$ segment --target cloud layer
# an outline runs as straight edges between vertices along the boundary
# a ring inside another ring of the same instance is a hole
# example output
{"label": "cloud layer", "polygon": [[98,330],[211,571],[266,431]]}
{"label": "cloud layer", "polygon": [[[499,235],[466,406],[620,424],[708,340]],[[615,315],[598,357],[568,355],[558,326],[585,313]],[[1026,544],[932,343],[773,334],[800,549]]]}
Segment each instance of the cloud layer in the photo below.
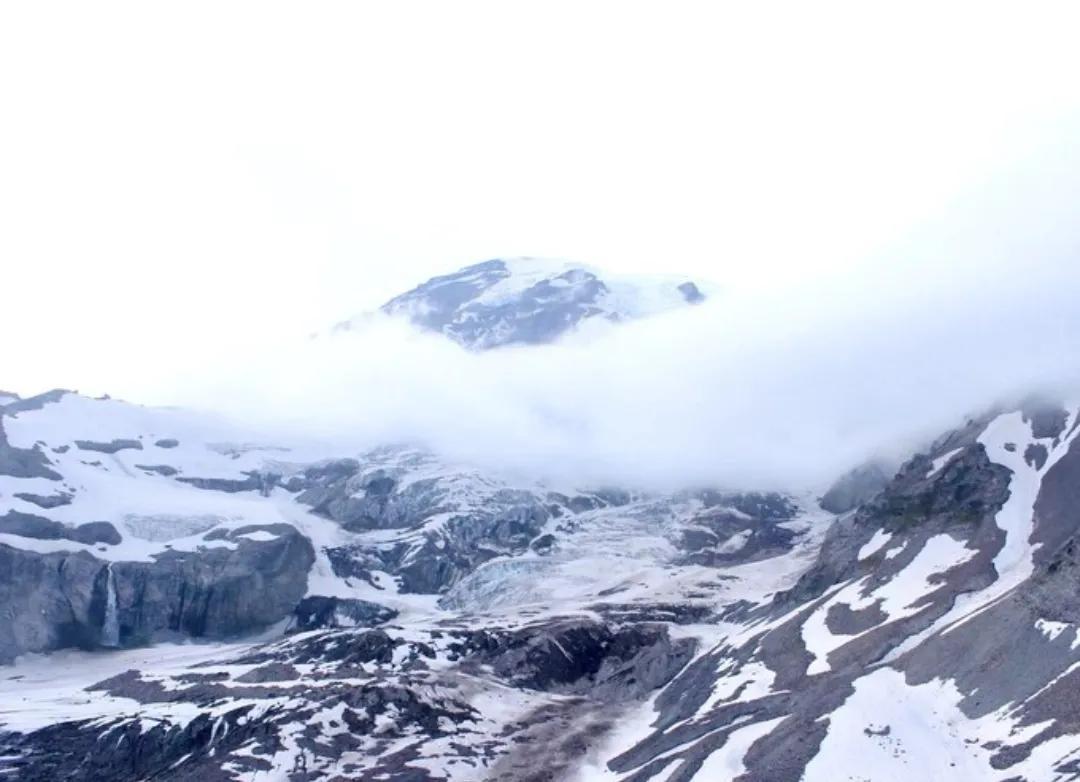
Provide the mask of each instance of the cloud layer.
{"label": "cloud layer", "polygon": [[[9,4],[0,27],[0,73],[0,96],[10,118],[0,128],[0,255],[4,262],[0,386],[27,393],[57,384],[138,401],[220,408],[276,437],[319,434],[351,447],[413,438],[486,464],[596,483],[786,485],[821,483],[876,451],[902,451],[1000,398],[1076,381],[1080,169],[1075,156],[1080,89],[1075,6],[1051,3],[1038,12],[907,4],[888,14],[856,2],[786,8],[726,4],[545,3],[530,11],[481,0],[452,4],[328,4],[317,11],[263,3],[157,5]],[[627,272],[683,272],[719,282],[724,292],[705,307],[614,329],[593,330],[556,346],[476,355],[399,323],[375,321],[365,332],[312,342],[302,335],[377,303],[433,274],[497,255],[554,255]]]}
{"label": "cloud layer", "polygon": [[179,401],[222,408],[272,433],[326,437],[353,447],[410,439],[479,464],[579,482],[632,484],[660,488],[705,484],[789,488],[819,486],[866,458],[881,455],[900,458],[973,412],[1041,390],[1064,394],[1080,387],[1076,346],[1080,341],[1080,278],[1070,201],[1058,187],[1017,189],[997,202],[991,193],[913,235],[856,272],[792,285],[779,280],[726,288],[705,305],[628,324],[589,329],[554,345],[470,353],[438,335],[420,333],[402,321],[376,317],[364,330],[268,348],[207,373],[215,382],[183,384]]}

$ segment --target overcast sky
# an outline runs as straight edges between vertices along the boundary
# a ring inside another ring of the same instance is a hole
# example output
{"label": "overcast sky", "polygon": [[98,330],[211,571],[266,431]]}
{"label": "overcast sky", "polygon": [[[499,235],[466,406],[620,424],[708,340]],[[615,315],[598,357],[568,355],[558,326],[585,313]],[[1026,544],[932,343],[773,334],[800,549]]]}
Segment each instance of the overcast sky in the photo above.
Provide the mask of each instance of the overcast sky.
{"label": "overcast sky", "polygon": [[[1069,282],[1076,236],[1076,118],[1080,100],[1079,10],[1071,3],[829,3],[549,2],[540,3],[5,3],[0,8],[0,279],[1,386],[28,393],[55,386],[116,393],[150,402],[175,401],[178,377],[214,379],[223,361],[275,347],[377,304],[429,276],[486,258],[523,254],[569,258],[620,271],[680,272],[719,283],[742,301],[794,301],[831,290],[843,302],[913,302],[933,276],[942,306],[959,314],[977,309],[985,277],[987,302],[1000,302],[1016,279]],[[810,335],[820,319],[811,306],[785,325]]]}

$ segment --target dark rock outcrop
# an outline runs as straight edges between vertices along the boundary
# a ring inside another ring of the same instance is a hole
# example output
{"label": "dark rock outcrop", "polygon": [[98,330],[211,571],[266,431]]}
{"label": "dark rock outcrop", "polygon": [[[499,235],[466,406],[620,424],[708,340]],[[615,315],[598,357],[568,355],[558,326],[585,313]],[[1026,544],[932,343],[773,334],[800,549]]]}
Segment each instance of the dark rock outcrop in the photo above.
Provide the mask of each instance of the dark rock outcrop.
{"label": "dark rock outcrop", "polygon": [[156,473],[163,476],[170,477],[178,474],[180,472],[177,468],[167,465],[146,465],[136,464],[135,467],[146,472]]}
{"label": "dark rock outcrop", "polygon": [[17,655],[72,646],[91,647],[98,643],[104,615],[104,592],[98,585],[98,579],[103,570],[103,564],[87,553],[69,554],[61,553],[41,554],[0,544],[0,663],[10,663]]}
{"label": "dark rock outcrop", "polygon": [[[967,563],[968,570],[992,570],[991,559],[1004,542],[1003,534],[993,519],[1009,497],[1010,470],[990,461],[982,445],[976,443],[967,446],[936,474],[930,475],[931,459],[924,455],[916,456],[904,466],[886,488],[849,518],[843,518],[829,529],[815,563],[792,589],[778,594],[778,602],[789,604],[817,598],[833,585],[873,570],[884,580],[904,567],[929,537],[948,532],[982,552]],[[898,557],[881,567],[881,554],[860,563],[857,553],[878,530],[895,536],[897,543],[911,543],[909,555]]]}
{"label": "dark rock outcrop", "polygon": [[512,631],[483,630],[466,635],[461,642],[450,647],[457,653],[490,665],[498,676],[518,686],[550,692],[581,694],[606,702],[633,700],[667,682],[691,659],[695,645],[691,640],[672,641],[664,625],[643,623],[616,627],[590,620],[568,619],[535,625]]}
{"label": "dark rock outcrop", "polygon": [[[368,463],[387,461],[389,466],[375,466],[365,470],[356,459],[333,460],[309,468],[285,481],[285,488],[298,493],[297,501],[311,506],[314,513],[332,519],[349,531],[401,530],[402,538],[385,543],[344,545],[327,551],[338,577],[369,579],[368,572],[381,569],[399,576],[403,592],[439,594],[494,555],[524,553],[553,515],[553,505],[537,494],[522,490],[485,487],[484,492],[462,500],[452,472],[446,477],[413,479],[387,455],[396,453],[390,448],[364,460]],[[436,518],[437,524],[426,526]]]}
{"label": "dark rock outcrop", "polygon": [[120,642],[125,645],[145,643],[164,633],[177,633],[194,637],[225,638],[241,636],[284,619],[292,613],[306,591],[307,575],[314,560],[314,552],[309,541],[293,528],[286,525],[273,525],[274,539],[255,541],[239,538],[237,549],[207,548],[196,553],[170,552],[156,556],[154,563],[124,562],[113,564],[118,603]]}
{"label": "dark rock outcrop", "polygon": [[680,292],[687,303],[696,304],[703,302],[706,298],[695,283],[688,281],[677,286],[678,291]]}
{"label": "dark rock outcrop", "polygon": [[38,540],[58,540],[65,539],[89,545],[100,544],[115,545],[121,542],[121,535],[110,522],[91,522],[74,526],[68,525],[39,516],[14,511],[10,511],[0,517],[0,532]]}
{"label": "dark rock outcrop", "polygon": [[178,477],[177,481],[188,484],[200,489],[211,491],[219,491],[229,493],[237,493],[247,491],[256,491],[267,496],[279,482],[280,476],[272,473],[248,472],[245,478],[239,479],[192,477]]}
{"label": "dark rock outcrop", "polygon": [[[467,348],[481,350],[516,344],[527,345],[550,343],[585,321],[594,318],[615,322],[640,315],[633,307],[622,311],[612,299],[610,287],[592,270],[553,264],[549,271],[513,285],[518,263],[531,263],[531,259],[504,260],[495,259],[466,267],[452,274],[436,277],[386,303],[381,309],[385,313],[404,316],[423,329],[442,333]],[[692,282],[670,283],[675,301],[691,305],[704,301],[706,295]],[[488,292],[507,281],[514,289],[507,295],[484,296]],[[349,329],[351,323],[338,324],[337,329]]]}
{"label": "dark rock outcrop", "polygon": [[72,495],[64,492],[48,495],[41,495],[30,493],[17,492],[12,495],[19,499],[30,503],[47,510],[70,504],[72,500]]}
{"label": "dark rock outcrop", "polygon": [[295,621],[294,629],[301,631],[331,628],[354,627],[372,627],[389,621],[397,617],[398,612],[379,604],[357,599],[317,596],[310,596],[303,599],[294,611]]}
{"label": "dark rock outcrop", "polygon": [[[18,448],[10,445],[4,430],[4,416],[0,415],[0,475],[4,475],[17,478],[43,478],[56,481],[62,480],[62,476],[53,469],[51,463],[40,447],[36,445],[29,449]],[[11,406],[6,406],[4,413],[6,414]]]}
{"label": "dark rock outcrop", "polygon": [[890,475],[882,463],[871,462],[854,469],[837,480],[821,498],[820,504],[823,509],[831,513],[842,514],[854,509],[876,496],[889,483]]}
{"label": "dark rock outcrop", "polygon": [[106,442],[79,440],[75,440],[76,447],[81,450],[110,454],[114,454],[122,450],[142,450],[143,448],[141,441],[133,439],[117,439]]}
{"label": "dark rock outcrop", "polygon": [[[41,554],[0,544],[0,662],[8,662],[20,653],[45,651],[72,646],[91,648],[102,644],[109,588],[115,589],[120,645],[138,645],[165,635],[228,638],[250,633],[288,617],[302,599],[314,553],[308,540],[287,525],[272,525],[276,538],[256,541],[239,538],[237,548],[207,548],[194,552],[166,552],[151,562],[115,562],[111,566],[86,552]],[[25,536],[53,539],[71,528],[34,516],[10,517],[4,523]],[[85,542],[101,542],[117,534],[111,524],[101,523],[76,527],[74,534],[85,535]]]}
{"label": "dark rock outcrop", "polygon": [[74,392],[63,389],[55,389],[41,394],[4,404],[3,415],[13,416],[23,412],[33,411],[43,409],[46,405],[59,402],[65,396]]}

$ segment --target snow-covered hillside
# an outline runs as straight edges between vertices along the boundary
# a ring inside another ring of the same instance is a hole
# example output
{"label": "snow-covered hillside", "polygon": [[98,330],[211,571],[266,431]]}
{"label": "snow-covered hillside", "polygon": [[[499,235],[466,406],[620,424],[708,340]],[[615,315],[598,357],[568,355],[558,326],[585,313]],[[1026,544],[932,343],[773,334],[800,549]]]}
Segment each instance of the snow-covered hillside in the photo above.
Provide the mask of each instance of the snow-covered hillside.
{"label": "snow-covered hillside", "polygon": [[[825,516],[781,495],[699,493],[656,498],[616,489],[578,490],[514,482],[402,446],[316,460],[314,446],[258,442],[203,416],[57,392],[22,401],[0,417],[0,594],[8,622],[0,627],[0,650],[19,672],[4,680],[2,702],[24,705],[0,710],[0,729],[13,730],[0,772],[43,776],[101,773],[70,754],[99,729],[55,718],[87,716],[130,737],[111,746],[139,753],[138,760],[107,754],[94,761],[111,766],[131,762],[137,777],[159,762],[190,773],[231,778],[304,764],[321,773],[352,773],[360,766],[409,774],[445,763],[456,768],[454,778],[483,779],[493,769],[521,764],[514,742],[550,728],[544,715],[554,709],[566,725],[585,718],[596,730],[672,676],[686,663],[736,581],[755,591],[775,589],[776,557],[789,556],[791,577],[798,573]],[[340,688],[359,676],[370,698],[389,698],[387,707],[362,707],[380,727],[368,738],[358,735],[347,752],[306,748],[297,733],[309,714],[326,713],[328,739],[346,719]],[[191,682],[222,682],[225,672],[249,693],[244,701],[224,682],[210,711],[189,700]],[[250,719],[278,748],[268,767],[250,757]],[[206,720],[217,725],[212,756],[190,745],[186,762],[170,753],[191,742]],[[426,745],[420,755],[399,753],[384,742],[398,732]],[[95,686],[112,671],[118,674],[89,702],[76,707],[80,690]],[[500,731],[507,735],[478,749],[467,737]],[[172,736],[158,751],[148,749],[154,737]],[[298,681],[283,700],[280,681]],[[718,561],[734,569],[717,579]],[[51,652],[61,657],[33,658],[27,652]],[[161,701],[144,687],[170,693]],[[560,761],[570,774],[573,754]],[[626,665],[640,672],[626,680]]]}
{"label": "snow-covered hillside", "polygon": [[[857,505],[839,516],[820,509],[813,497],[710,491],[664,496],[522,484],[407,447],[321,456],[313,445],[257,443],[200,416],[59,392],[9,405],[0,418],[0,535],[1,648],[16,662],[0,680],[0,773],[15,779],[167,779],[706,780],[1072,779],[1080,752],[1080,718],[1073,689],[1080,660],[1076,499],[1080,496],[1080,407],[1041,404],[976,418],[912,459],[875,495],[860,475]],[[829,497],[852,497],[848,476]]]}
{"label": "snow-covered hillside", "polygon": [[[444,334],[467,348],[480,350],[515,344],[538,344],[551,342],[591,319],[615,322],[645,317],[703,301],[706,296],[695,283],[684,278],[645,276],[636,277],[612,275],[575,263],[545,259],[517,258],[489,260],[430,280],[384,304],[382,312],[405,317],[419,327]],[[363,317],[339,324],[336,330],[348,330],[365,321]]]}

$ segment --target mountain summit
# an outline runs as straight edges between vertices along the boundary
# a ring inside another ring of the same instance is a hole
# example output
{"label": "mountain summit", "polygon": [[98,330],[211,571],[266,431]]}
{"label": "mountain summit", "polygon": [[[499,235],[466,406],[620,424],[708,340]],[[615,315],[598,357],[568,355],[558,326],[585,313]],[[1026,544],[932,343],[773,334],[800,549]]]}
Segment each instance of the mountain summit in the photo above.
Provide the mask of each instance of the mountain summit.
{"label": "mountain summit", "polygon": [[[695,283],[685,278],[615,276],[578,264],[548,259],[518,258],[491,260],[472,265],[451,274],[435,277],[385,303],[380,309],[388,315],[403,315],[421,328],[442,333],[469,349],[482,350],[516,344],[548,344],[594,317],[614,323],[644,317],[703,301],[706,297]],[[350,329],[355,321],[347,321],[338,328]]]}

